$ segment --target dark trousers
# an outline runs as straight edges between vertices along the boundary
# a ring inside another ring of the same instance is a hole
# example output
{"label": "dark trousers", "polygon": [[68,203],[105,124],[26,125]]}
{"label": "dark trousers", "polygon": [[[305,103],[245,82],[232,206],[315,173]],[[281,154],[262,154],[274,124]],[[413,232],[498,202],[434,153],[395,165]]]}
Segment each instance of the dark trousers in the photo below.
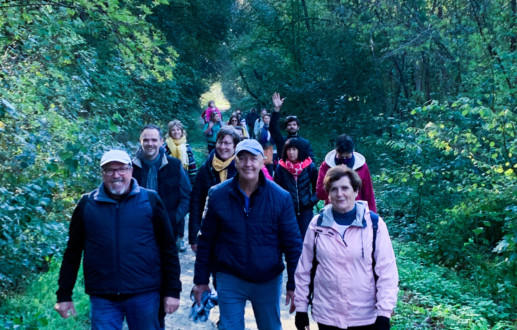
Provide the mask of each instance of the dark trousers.
{"label": "dark trousers", "polygon": [[325,325],[320,323],[318,323],[318,329],[321,330],[376,330],[377,328],[374,324],[370,325],[354,327],[350,327],[346,329],[339,328],[334,326]]}
{"label": "dark trousers", "polygon": [[174,229],[176,237],[175,236],[176,240],[179,236],[179,238],[183,238],[184,237],[185,223],[185,217],[183,217],[180,221],[175,224],[175,228]]}
{"label": "dark trousers", "polygon": [[309,208],[296,215],[298,226],[300,230],[302,241],[303,241],[309,224],[313,217],[314,216],[312,208]]}

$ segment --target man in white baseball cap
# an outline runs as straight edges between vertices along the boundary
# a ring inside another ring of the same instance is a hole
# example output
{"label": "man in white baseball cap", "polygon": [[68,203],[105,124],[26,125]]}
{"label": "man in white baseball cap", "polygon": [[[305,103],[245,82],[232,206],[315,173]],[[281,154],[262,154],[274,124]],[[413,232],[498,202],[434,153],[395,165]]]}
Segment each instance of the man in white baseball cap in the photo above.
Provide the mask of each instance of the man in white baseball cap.
{"label": "man in white baseball cap", "polygon": [[123,150],[112,150],[105,153],[101,159],[102,175],[103,181],[98,188],[82,197],[73,213],[70,225],[69,238],[62,262],[58,284],[56,310],[64,319],[77,313],[71,298],[82,257],[86,293],[90,295],[91,323],[93,329],[120,329],[125,316],[129,329],[160,329],[159,315],[160,295],[164,296],[163,303],[165,313],[173,313],[179,307],[179,294],[181,290],[179,259],[174,240],[172,228],[163,203],[155,191],[142,188],[132,176],[133,169],[129,155]]}

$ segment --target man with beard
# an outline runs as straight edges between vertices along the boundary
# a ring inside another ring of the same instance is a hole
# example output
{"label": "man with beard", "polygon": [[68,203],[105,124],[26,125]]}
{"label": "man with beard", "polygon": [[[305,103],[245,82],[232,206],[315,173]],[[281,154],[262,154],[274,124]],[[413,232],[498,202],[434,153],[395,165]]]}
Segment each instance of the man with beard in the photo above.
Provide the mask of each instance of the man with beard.
{"label": "man with beard", "polygon": [[[121,329],[125,316],[129,329],[160,329],[158,313],[160,302],[164,306],[162,313],[172,313],[179,308],[179,294],[181,290],[180,267],[177,251],[174,244],[172,229],[163,203],[155,192],[140,187],[132,177],[133,170],[130,157],[126,152],[119,150],[111,150],[103,155],[100,162],[103,182],[98,188],[82,197],[72,216],[69,233],[69,238],[63,258],[58,282],[57,301],[55,309],[64,319],[76,314],[72,294],[82,257],[84,257],[83,265],[85,292],[90,295],[91,323],[93,329]],[[161,302],[160,295],[164,296]]]}
{"label": "man with beard", "polygon": [[280,117],[279,113],[285,98],[281,98],[279,93],[273,93],[272,99],[274,106],[274,110],[272,114],[269,129],[277,147],[277,155],[282,155],[283,147],[287,139],[291,138],[296,137],[301,141],[305,148],[310,158],[314,160],[314,155],[312,149],[308,140],[301,137],[298,134],[300,127],[299,121],[297,117],[291,115],[286,118],[285,123],[285,128],[288,134],[284,139],[278,127],[279,116]]}
{"label": "man with beard", "polygon": [[175,234],[175,239],[179,236],[177,225],[185,216],[188,212],[191,188],[189,179],[183,168],[181,161],[165,154],[165,149],[162,147],[163,141],[160,128],[155,125],[146,125],[141,132],[140,139],[141,147],[133,161],[134,170],[132,175],[142,187],[156,191],[164,203]]}

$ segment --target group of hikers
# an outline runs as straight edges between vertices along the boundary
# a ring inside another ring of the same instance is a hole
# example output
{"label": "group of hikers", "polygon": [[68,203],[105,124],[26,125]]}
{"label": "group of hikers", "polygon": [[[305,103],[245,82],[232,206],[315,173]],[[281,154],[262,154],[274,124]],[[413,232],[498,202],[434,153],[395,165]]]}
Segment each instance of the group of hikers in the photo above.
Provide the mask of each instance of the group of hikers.
{"label": "group of hikers", "polygon": [[[177,120],[170,121],[165,141],[158,125],[145,125],[140,134],[140,148],[133,159],[123,150],[110,150],[101,157],[102,181],[99,187],[81,198],[72,216],[68,240],[60,271],[55,309],[63,317],[76,314],[71,295],[82,259],[86,294],[90,295],[92,329],[121,329],[125,317],[129,329],[164,329],[164,316],[178,310],[181,287],[178,251],[185,251],[183,232],[188,215],[188,240],[196,256],[192,294],[197,311],[207,312],[216,300],[220,310],[219,329],[244,329],[244,310],[247,301],[251,301],[258,329],[281,329],[280,306],[283,272],[287,268],[286,301],[290,313],[295,312],[296,329],[309,329],[309,308],[319,329],[388,329],[398,293],[398,274],[395,257],[386,224],[377,214],[371,178],[364,156],[356,152],[353,140],[344,134],[335,138],[335,149],[329,152],[318,170],[309,141],[299,136],[300,123],[295,116],[288,116],[285,125],[288,135],[284,138],[277,126],[284,100],[276,92],[272,97],[273,109],[271,114],[264,110],[251,126],[238,110],[231,115],[226,126],[222,124],[220,112],[212,101],[203,115],[208,145],[208,159],[197,169],[182,123]],[[319,200],[325,201],[325,206],[315,215],[313,211]],[[275,144],[279,158],[275,161],[273,150]],[[211,277],[214,290],[209,287]]]}

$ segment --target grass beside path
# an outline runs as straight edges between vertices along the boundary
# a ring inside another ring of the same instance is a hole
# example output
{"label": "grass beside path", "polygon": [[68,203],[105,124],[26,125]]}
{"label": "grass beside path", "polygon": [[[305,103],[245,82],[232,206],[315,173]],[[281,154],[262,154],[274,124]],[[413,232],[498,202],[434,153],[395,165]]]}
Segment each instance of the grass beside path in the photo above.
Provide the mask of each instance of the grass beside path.
{"label": "grass beside path", "polygon": [[[430,264],[418,256],[422,247],[414,243],[401,243],[394,240],[394,244],[400,275],[400,290],[397,308],[392,320],[392,329],[513,329],[512,323],[500,320],[509,319],[509,315],[503,315],[500,308],[489,298],[479,294],[479,289],[469,280],[458,278],[454,272],[446,268]],[[50,270],[28,285],[26,291],[22,294],[10,297],[0,305],[0,328],[11,329],[89,329],[89,297],[84,293],[82,275],[78,279],[74,293],[74,298],[78,316],[64,320],[53,310],[60,260],[52,263]],[[214,309],[207,323],[194,324],[187,318],[191,303],[189,296],[192,285],[194,254],[189,249],[184,253],[180,254],[183,286],[180,309],[167,320],[167,329],[215,329],[215,323],[218,318],[218,308]],[[294,316],[287,313],[287,307],[282,305],[282,318],[284,329],[294,329]],[[256,329],[252,310],[248,303],[246,311],[246,329]],[[314,323],[310,329],[317,329]]]}

